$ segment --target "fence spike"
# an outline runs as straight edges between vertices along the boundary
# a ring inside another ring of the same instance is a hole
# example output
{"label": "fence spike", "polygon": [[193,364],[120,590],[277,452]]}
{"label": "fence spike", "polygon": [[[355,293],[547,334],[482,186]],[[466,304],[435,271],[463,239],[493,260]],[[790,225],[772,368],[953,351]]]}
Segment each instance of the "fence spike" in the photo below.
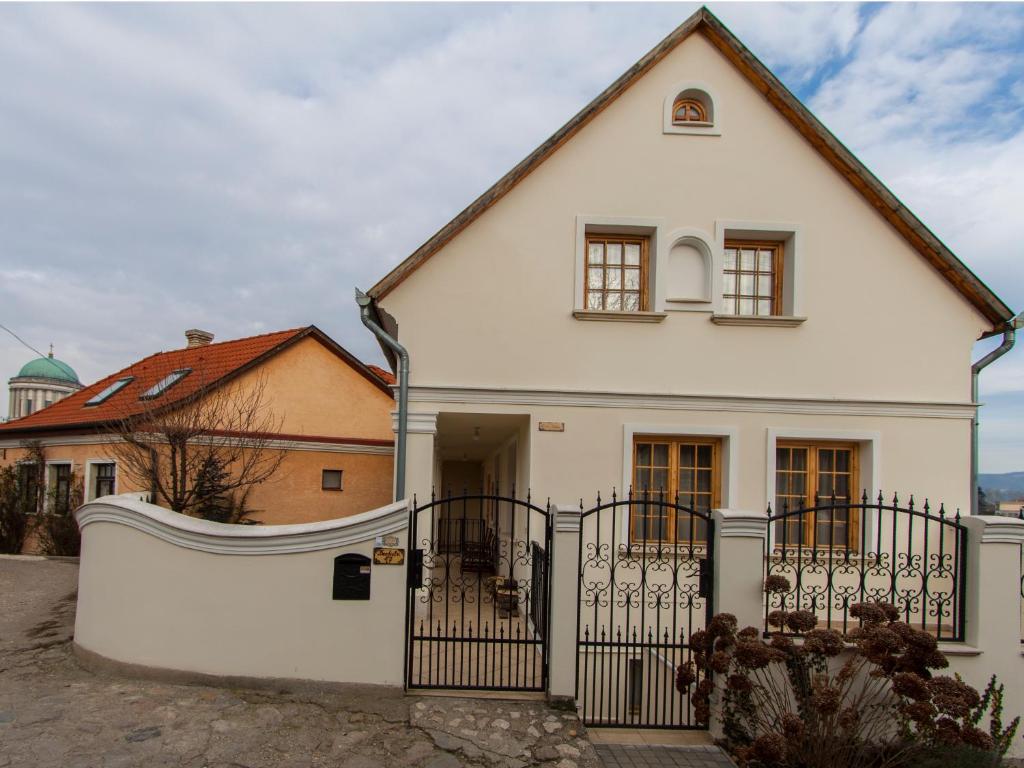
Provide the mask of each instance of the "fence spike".
{"label": "fence spike", "polygon": [[770,518],[773,514],[772,510],[772,506],[770,502],[769,501],[767,508],[767,514]]}
{"label": "fence spike", "polygon": [[613,485],[612,494],[612,501],[613,505],[617,502],[617,498],[616,489]]}
{"label": "fence spike", "polygon": [[883,506],[884,502],[884,498],[883,493],[880,489],[879,491],[877,501],[877,503],[879,507]]}
{"label": "fence spike", "polygon": [[928,515],[930,511],[930,507],[928,498],[926,496],[924,503],[923,510],[926,516]]}
{"label": "fence spike", "polygon": [[865,507],[866,506],[868,505],[868,496],[866,488],[862,490],[862,503]]}
{"label": "fence spike", "polygon": [[908,507],[909,510],[912,511],[914,510],[914,497],[912,493],[909,498]]}
{"label": "fence spike", "polygon": [[944,503],[940,502],[939,517],[944,518],[946,514],[946,512],[944,508]]}

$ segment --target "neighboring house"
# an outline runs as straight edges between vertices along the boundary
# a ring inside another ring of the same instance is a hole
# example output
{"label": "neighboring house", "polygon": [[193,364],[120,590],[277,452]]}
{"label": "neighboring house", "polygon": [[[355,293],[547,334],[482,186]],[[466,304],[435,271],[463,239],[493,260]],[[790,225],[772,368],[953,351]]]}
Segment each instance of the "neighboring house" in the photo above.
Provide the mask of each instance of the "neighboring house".
{"label": "neighboring house", "polygon": [[815,493],[874,496],[880,490],[930,497],[967,512],[970,503],[971,351],[977,339],[1002,332],[1013,312],[911,213],[710,13],[702,9],[370,290],[375,316],[408,349],[411,361],[408,492],[424,496],[432,487],[513,485],[562,503],[634,487],[681,491],[694,505],[752,510],[811,501]]}
{"label": "neighboring house", "polygon": [[8,420],[27,416],[58,401],[82,388],[76,372],[66,363],[53,357],[52,345],[48,356],[37,358],[25,364],[16,376],[9,379],[9,395]]}
{"label": "neighboring house", "polygon": [[1017,515],[1024,514],[1024,499],[1015,499],[1017,500],[999,501],[996,513],[1008,515]]}
{"label": "neighboring house", "polygon": [[314,326],[217,343],[208,332],[189,331],[187,348],[154,354],[79,391],[41,411],[0,425],[1,462],[7,464],[23,463],[28,453],[24,444],[36,441],[45,449],[47,492],[59,503],[71,494],[72,477],[82,478],[85,501],[109,494],[149,490],[120,471],[111,442],[115,440],[113,424],[164,398],[167,406],[230,384],[244,390],[260,381],[264,389],[263,402],[280,424],[279,433],[270,435],[269,448],[286,452],[282,464],[270,480],[253,488],[248,500],[252,519],[267,523],[299,523],[342,517],[390,502],[393,476],[390,373],[364,364]]}

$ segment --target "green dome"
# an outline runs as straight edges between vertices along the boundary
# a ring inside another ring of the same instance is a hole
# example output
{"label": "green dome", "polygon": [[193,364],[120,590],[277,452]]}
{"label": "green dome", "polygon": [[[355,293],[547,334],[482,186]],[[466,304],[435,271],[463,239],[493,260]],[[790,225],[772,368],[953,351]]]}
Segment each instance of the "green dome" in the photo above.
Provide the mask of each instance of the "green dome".
{"label": "green dome", "polygon": [[68,364],[52,357],[40,357],[24,365],[19,372],[18,377],[43,378],[64,381],[75,384],[80,384],[77,374]]}

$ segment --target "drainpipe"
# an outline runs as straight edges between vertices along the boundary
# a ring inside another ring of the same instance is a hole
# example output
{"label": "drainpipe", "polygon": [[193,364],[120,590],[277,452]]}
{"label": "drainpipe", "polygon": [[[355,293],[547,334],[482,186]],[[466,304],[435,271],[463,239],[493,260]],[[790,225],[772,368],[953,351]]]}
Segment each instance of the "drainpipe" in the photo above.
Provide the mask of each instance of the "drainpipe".
{"label": "drainpipe", "polygon": [[398,436],[395,461],[396,469],[395,498],[400,501],[405,495],[405,477],[408,412],[409,356],[407,351],[395,338],[391,336],[376,322],[371,317],[371,298],[364,292],[357,288],[355,292],[356,301],[359,306],[362,323],[384,344],[396,353],[399,361],[398,370],[399,389],[398,408]]}
{"label": "drainpipe", "polygon": [[975,405],[975,410],[971,426],[971,515],[980,515],[978,491],[979,439],[978,399],[979,395],[979,374],[984,368],[1010,351],[1014,346],[1016,329],[1024,327],[1024,312],[1019,314],[1005,323],[1003,330],[1003,340],[1000,346],[991,351],[972,365],[971,369],[972,381],[972,401]]}

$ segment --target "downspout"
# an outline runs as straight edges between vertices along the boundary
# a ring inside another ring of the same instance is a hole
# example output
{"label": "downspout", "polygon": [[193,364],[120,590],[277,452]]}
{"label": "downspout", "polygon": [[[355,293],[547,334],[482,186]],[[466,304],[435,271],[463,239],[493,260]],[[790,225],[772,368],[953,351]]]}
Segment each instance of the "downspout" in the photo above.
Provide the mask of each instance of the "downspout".
{"label": "downspout", "polygon": [[978,488],[979,452],[979,375],[982,370],[996,360],[1003,356],[1013,348],[1015,341],[1015,331],[1024,325],[1024,312],[1005,323],[1003,330],[1003,340],[1000,346],[991,351],[972,365],[971,369],[972,383],[972,399],[975,409],[971,425],[971,515],[980,514]]}
{"label": "downspout", "polygon": [[395,459],[396,468],[395,499],[400,501],[405,495],[406,450],[408,419],[408,400],[409,356],[407,350],[393,337],[371,318],[371,298],[364,292],[357,288],[355,292],[356,301],[359,306],[362,323],[385,345],[395,352],[398,357],[398,377],[399,387],[398,410],[398,435]]}

